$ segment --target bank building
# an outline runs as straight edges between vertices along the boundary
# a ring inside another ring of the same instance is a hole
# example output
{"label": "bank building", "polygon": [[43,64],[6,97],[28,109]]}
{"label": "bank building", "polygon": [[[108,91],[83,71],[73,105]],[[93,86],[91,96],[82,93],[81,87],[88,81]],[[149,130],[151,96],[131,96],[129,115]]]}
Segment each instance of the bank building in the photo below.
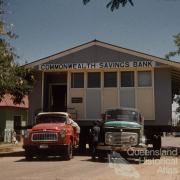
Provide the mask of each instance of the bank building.
{"label": "bank building", "polygon": [[101,119],[101,115],[107,108],[127,107],[139,109],[144,117],[145,126],[164,126],[171,125],[171,110],[172,98],[175,93],[179,93],[180,87],[180,63],[174,62],[140,52],[120,47],[96,40],[92,41],[64,51],[41,59],[33,62],[26,65],[26,67],[35,69],[36,81],[32,92],[29,97],[29,107],[28,120],[30,124],[33,122],[35,117],[38,112],[47,111],[66,111],[71,112],[75,120],[83,122],[88,122],[92,120]]}

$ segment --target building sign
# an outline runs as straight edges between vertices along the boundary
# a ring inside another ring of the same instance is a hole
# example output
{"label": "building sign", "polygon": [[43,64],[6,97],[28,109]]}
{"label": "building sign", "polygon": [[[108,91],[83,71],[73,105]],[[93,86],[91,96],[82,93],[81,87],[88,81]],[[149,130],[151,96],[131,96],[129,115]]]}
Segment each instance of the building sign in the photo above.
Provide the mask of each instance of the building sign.
{"label": "building sign", "polygon": [[148,68],[155,67],[155,62],[153,61],[125,61],[121,62],[107,62],[89,63],[76,63],[58,64],[45,64],[39,65],[39,70],[46,71],[51,71],[66,70],[73,69],[71,70],[80,69],[113,69],[130,68]]}
{"label": "building sign", "polygon": [[6,120],[6,129],[14,129],[14,121],[12,120]]}
{"label": "building sign", "polygon": [[74,103],[82,103],[83,102],[83,98],[81,97],[72,97],[71,102]]}

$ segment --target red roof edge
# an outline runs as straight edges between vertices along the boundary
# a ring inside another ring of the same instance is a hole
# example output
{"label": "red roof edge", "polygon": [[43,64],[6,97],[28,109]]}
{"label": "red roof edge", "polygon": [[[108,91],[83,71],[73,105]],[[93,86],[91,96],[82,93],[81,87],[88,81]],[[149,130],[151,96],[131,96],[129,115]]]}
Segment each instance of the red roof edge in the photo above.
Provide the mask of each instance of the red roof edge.
{"label": "red roof edge", "polygon": [[29,108],[29,105],[28,96],[26,96],[22,99],[22,103],[18,104],[14,104],[13,101],[13,97],[11,95],[7,94],[5,95],[4,96],[4,97],[0,103],[0,107],[14,107],[18,108],[27,109]]}

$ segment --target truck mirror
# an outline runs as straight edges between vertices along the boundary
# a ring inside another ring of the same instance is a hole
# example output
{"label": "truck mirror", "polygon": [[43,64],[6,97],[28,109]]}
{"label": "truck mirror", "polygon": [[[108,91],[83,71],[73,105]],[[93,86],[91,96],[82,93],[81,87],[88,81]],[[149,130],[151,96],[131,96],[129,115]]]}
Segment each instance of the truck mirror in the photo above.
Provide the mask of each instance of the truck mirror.
{"label": "truck mirror", "polygon": [[144,123],[144,119],[142,115],[140,115],[140,123],[143,124]]}

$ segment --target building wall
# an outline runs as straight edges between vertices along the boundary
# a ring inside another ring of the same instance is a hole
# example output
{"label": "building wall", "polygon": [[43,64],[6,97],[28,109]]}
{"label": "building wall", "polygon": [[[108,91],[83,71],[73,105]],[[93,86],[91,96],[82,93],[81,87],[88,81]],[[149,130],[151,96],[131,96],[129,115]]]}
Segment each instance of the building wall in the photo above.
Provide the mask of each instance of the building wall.
{"label": "building wall", "polygon": [[102,98],[101,94],[101,90],[99,89],[89,89],[87,90],[86,101],[86,118],[89,119],[96,119],[101,117],[101,98]]}
{"label": "building wall", "polygon": [[76,89],[72,88],[70,90],[70,97],[79,98],[79,97],[82,98],[83,102],[82,100],[82,103],[72,103],[72,102],[70,99],[68,107],[71,108],[75,108],[75,109],[77,112],[77,116],[76,118],[80,119],[84,119],[85,115],[85,102],[86,104],[85,99],[85,93],[86,93],[84,89],[85,88],[80,88]]}
{"label": "building wall", "polygon": [[[97,88],[87,88],[87,75],[89,71],[84,72],[85,79],[84,84],[85,84],[84,88],[78,89],[80,88],[71,88],[69,94],[69,102],[68,106],[73,107],[76,109],[81,116],[78,116],[78,119],[97,119],[101,118],[101,114],[105,112],[106,109],[110,108],[125,107],[136,108],[140,110],[145,118],[145,120],[155,120],[155,113],[154,90],[154,83],[153,76],[154,78],[154,73],[153,69],[143,69],[146,70],[151,71],[152,79],[152,86],[150,87],[138,87],[137,77],[137,73],[143,70],[141,69],[142,70],[137,71],[139,70],[134,71],[135,80],[134,85],[134,87],[121,87],[120,83],[121,81],[119,77],[120,77],[121,72],[125,72],[122,70],[114,70],[112,71],[117,73],[117,87],[110,88],[104,87],[104,72],[108,72],[108,70],[99,71],[97,70],[95,71],[101,72],[101,87]],[[83,99],[83,103],[79,104],[72,104],[70,99],[75,97],[82,97]]]}
{"label": "building wall", "polygon": [[137,88],[136,101],[137,101],[136,104],[137,102],[136,108],[140,110],[142,113],[146,121],[147,120],[155,120],[155,110],[154,97],[153,88],[149,87],[151,88]]}
{"label": "building wall", "polygon": [[[145,123],[150,125],[159,124],[157,125],[166,124],[170,121],[171,117],[171,83],[170,70],[161,68],[127,69],[123,68],[118,70],[114,68],[114,71],[118,72],[118,84],[117,88],[103,88],[102,84],[100,89],[92,89],[86,88],[80,89],[76,89],[70,88],[70,82],[68,78],[68,74],[70,76],[73,71],[69,70],[66,75],[66,79],[63,74],[51,72],[45,73],[44,84],[43,88],[44,102],[44,111],[48,111],[49,97],[49,83],[62,83],[65,79],[68,87],[68,106],[77,108],[78,114],[78,119],[92,119],[101,118],[100,114],[104,112],[104,110],[113,106],[114,107],[124,106],[129,107],[134,107],[140,109],[145,117]],[[72,63],[103,62],[134,61],[144,61],[148,60],[131,55],[119,52],[113,50],[98,46],[93,46],[86,49],[81,50],[77,52],[57,59],[49,62],[49,64]],[[33,91],[29,97],[30,101],[29,122],[31,122],[34,116],[37,112],[41,110],[42,102],[42,85],[41,83],[42,79],[42,75],[38,73],[37,76],[37,81],[34,87]],[[122,71],[126,71],[131,70],[135,71],[135,87],[129,88],[120,88],[119,81],[120,83],[119,72]],[[137,87],[137,71],[141,70],[152,70],[152,87]],[[72,97],[83,97],[83,103],[72,103],[71,100]],[[93,70],[80,70],[85,73],[85,84],[87,79],[87,72]],[[105,71],[109,71],[104,69],[100,71],[95,70],[102,73]],[[157,63],[159,67],[162,65]]]}
{"label": "building wall", "polygon": [[5,127],[6,113],[6,112],[5,108],[0,108],[0,137],[4,136],[3,135],[3,134]]}
{"label": "building wall", "polygon": [[28,124],[32,124],[33,121],[36,114],[39,112],[43,111],[42,108],[42,98],[43,94],[42,87],[42,76],[43,76],[41,72],[37,72],[35,76],[36,82],[35,80],[34,86],[31,93],[30,92],[29,99],[29,103],[28,120]]}
{"label": "building wall", "polygon": [[27,120],[28,110],[19,108],[9,107],[1,107],[0,110],[0,136],[3,136],[4,132],[4,130],[5,128],[10,129],[14,129],[14,116],[21,116],[21,126],[25,126],[27,122]]}
{"label": "building wall", "polygon": [[118,107],[118,88],[105,88],[102,90],[103,104],[103,108],[104,110],[107,109],[115,107]]}
{"label": "building wall", "polygon": [[134,108],[136,107],[135,100],[135,87],[131,88],[133,87],[128,87],[126,88],[121,88],[119,94],[120,92],[120,106],[125,107],[129,107]]}
{"label": "building wall", "polygon": [[21,116],[21,120],[23,121],[27,121],[27,114],[28,110],[19,108],[7,107],[5,109],[6,116],[6,120],[13,120],[14,116]]}
{"label": "building wall", "polygon": [[145,122],[149,125],[157,125],[155,124],[162,125],[166,125],[171,124],[172,112],[171,107],[172,109],[172,98],[171,79],[171,74],[170,69],[163,69],[159,68],[161,69],[155,69],[154,76],[154,85],[155,91],[154,89],[155,103],[155,121],[147,121]]}

